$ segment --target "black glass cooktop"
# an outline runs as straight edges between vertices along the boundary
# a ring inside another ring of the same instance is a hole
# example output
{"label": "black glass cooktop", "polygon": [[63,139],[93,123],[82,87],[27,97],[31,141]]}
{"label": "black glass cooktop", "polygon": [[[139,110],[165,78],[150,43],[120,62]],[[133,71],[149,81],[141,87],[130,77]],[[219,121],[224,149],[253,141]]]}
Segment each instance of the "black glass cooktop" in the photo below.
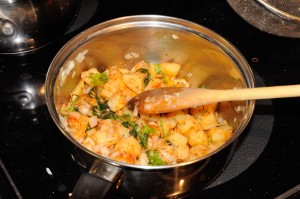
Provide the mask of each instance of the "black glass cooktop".
{"label": "black glass cooktop", "polygon": [[[58,130],[51,118],[46,106],[44,96],[44,82],[47,70],[51,61],[60,48],[74,35],[93,25],[116,17],[140,14],[155,14],[172,16],[189,20],[207,27],[216,32],[232,43],[244,56],[252,68],[255,75],[255,82],[257,86],[268,86],[296,84],[300,84],[300,39],[281,37],[267,33],[252,26],[235,12],[226,1],[210,0],[196,1],[182,0],[155,1],[112,1],[100,1],[97,9],[93,16],[88,22],[78,29],[61,37],[47,46],[34,53],[21,56],[14,56],[0,55],[0,184],[0,198],[7,199],[22,198],[26,199],[67,198],[74,187],[80,175],[79,169],[66,156],[62,142],[66,141]],[[205,188],[194,193],[187,198],[284,198],[300,198],[299,190],[300,178],[300,130],[298,129],[300,106],[300,98],[287,98],[285,99],[263,100],[257,101],[254,115],[247,128],[237,141],[235,152],[227,167]]]}

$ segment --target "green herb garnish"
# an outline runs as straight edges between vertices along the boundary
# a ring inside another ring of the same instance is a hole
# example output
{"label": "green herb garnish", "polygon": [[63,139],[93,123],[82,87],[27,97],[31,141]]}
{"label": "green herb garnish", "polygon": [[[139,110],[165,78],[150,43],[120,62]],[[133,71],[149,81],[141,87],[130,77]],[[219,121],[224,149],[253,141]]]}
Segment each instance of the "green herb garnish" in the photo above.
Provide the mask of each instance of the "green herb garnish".
{"label": "green herb garnish", "polygon": [[197,87],[200,88],[204,88],[207,87],[203,84],[201,84]]}
{"label": "green herb garnish", "polygon": [[108,105],[108,101],[101,102],[101,101],[97,94],[97,87],[93,87],[89,92],[88,94],[91,98],[95,98],[97,102],[97,106],[93,106],[92,109],[92,114],[100,119],[111,119],[115,120],[117,119],[117,115],[110,109]]}
{"label": "green herb garnish", "polygon": [[163,79],[162,77],[163,83],[167,84],[168,82],[167,78],[164,76]]}
{"label": "green herb garnish", "polygon": [[108,81],[108,76],[106,72],[101,72],[103,73],[96,73],[90,74],[89,78],[93,79],[92,80],[92,82],[91,82],[93,86],[97,86],[102,85]]}
{"label": "green herb garnish", "polygon": [[159,122],[161,123],[159,123],[162,133],[165,139],[167,136],[166,134],[163,127],[163,122],[161,117]]}
{"label": "green herb garnish", "polygon": [[71,105],[65,110],[68,112],[78,112],[79,110],[75,105]]}
{"label": "green herb garnish", "polygon": [[131,128],[131,129],[136,131],[137,127],[137,125],[132,122],[131,119],[130,115],[126,114],[125,114],[121,116],[117,116],[117,119],[121,121],[122,125],[127,128]]}
{"label": "green herb garnish", "polygon": [[145,87],[146,87],[151,79],[151,76],[148,70],[144,68],[140,68],[136,71],[139,72],[146,74],[146,77],[144,79],[144,83]]}
{"label": "green herb garnish", "polygon": [[150,150],[146,152],[147,156],[149,160],[149,165],[153,166],[166,165],[166,164],[161,158],[158,151],[156,150]]}
{"label": "green herb garnish", "polygon": [[147,149],[147,147],[148,135],[154,132],[154,129],[153,129],[147,125],[145,125],[141,130],[137,132],[137,135],[140,140],[140,142],[143,148]]}
{"label": "green herb garnish", "polygon": [[155,64],[154,67],[155,72],[158,74],[162,74],[163,76],[163,74],[160,64]]}
{"label": "green herb garnish", "polygon": [[165,83],[165,85],[168,81],[166,77],[161,68],[160,64],[155,64],[154,67],[154,69],[157,74],[161,74],[162,76],[163,83]]}
{"label": "green herb garnish", "polygon": [[75,105],[79,97],[78,95],[72,95],[71,100],[72,98],[72,100],[69,106],[67,106],[69,107],[64,110],[67,112],[75,112],[73,111],[78,112],[79,111],[77,107]]}

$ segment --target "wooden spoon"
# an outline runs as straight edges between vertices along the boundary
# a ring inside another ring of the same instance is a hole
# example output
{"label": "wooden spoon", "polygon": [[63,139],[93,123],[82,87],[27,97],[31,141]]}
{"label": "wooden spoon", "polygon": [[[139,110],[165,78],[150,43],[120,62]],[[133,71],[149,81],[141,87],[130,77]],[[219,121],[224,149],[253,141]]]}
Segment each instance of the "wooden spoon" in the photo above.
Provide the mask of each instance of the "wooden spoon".
{"label": "wooden spoon", "polygon": [[242,100],[261,99],[284,98],[291,97],[300,97],[300,85],[288,85],[286,86],[272,86],[268,87],[246,88],[237,89],[219,90],[199,88],[190,88],[182,87],[184,88],[174,87],[167,87],[149,90],[138,95],[130,100],[127,104],[128,108],[133,110],[137,107],[138,112],[151,114],[156,112],[156,114],[161,113],[170,112],[183,109],[195,107],[202,105],[211,103],[215,102],[230,101]]}

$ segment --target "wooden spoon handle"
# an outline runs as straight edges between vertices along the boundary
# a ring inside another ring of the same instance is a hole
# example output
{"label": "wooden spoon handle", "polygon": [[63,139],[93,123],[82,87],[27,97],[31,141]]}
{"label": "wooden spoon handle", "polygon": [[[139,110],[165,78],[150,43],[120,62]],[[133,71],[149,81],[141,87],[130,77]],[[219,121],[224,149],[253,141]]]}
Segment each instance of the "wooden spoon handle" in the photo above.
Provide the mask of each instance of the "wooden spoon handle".
{"label": "wooden spoon handle", "polygon": [[[205,91],[206,95],[214,102],[227,101],[244,100],[259,99],[285,98],[290,97],[296,97],[300,96],[300,85],[290,85],[286,86],[277,86],[265,87],[249,88],[241,89],[219,90],[209,90]],[[196,96],[203,98],[203,96],[204,92],[199,91],[194,93],[198,95]]]}
{"label": "wooden spoon handle", "polygon": [[[149,113],[161,113],[179,110],[198,106],[211,103],[227,101],[247,100],[262,99],[282,98],[293,97],[300,97],[300,85],[288,85],[286,86],[272,86],[268,87],[246,88],[237,89],[219,90],[212,89],[190,88],[178,88],[174,87],[170,88],[165,88],[150,90],[142,94],[138,97],[133,100],[131,104],[136,104],[140,112]],[[140,103],[135,103],[137,101]]]}
{"label": "wooden spoon handle", "polygon": [[300,85],[289,85],[287,86],[277,86],[267,87],[247,88],[222,90],[208,89],[190,88],[186,88],[179,90],[177,95],[169,100],[169,102],[164,99],[166,97],[161,97],[157,98],[156,105],[151,107],[152,110],[145,110],[145,107],[142,107],[144,112],[154,112],[159,113],[173,111],[182,109],[189,108],[211,103],[227,101],[249,100],[260,99],[285,98],[288,97],[296,97],[300,96]]}

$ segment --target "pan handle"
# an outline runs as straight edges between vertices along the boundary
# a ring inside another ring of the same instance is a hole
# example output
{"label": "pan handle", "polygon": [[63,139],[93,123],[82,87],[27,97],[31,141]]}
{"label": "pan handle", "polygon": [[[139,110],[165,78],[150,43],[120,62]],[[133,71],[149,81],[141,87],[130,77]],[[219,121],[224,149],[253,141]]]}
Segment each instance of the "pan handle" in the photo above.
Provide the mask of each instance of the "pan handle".
{"label": "pan handle", "polygon": [[119,167],[102,162],[95,161],[93,165],[89,172],[90,173],[82,173],[74,188],[73,189],[72,193],[69,198],[72,199],[80,199],[84,198],[95,199],[104,199],[111,198],[111,196],[123,181],[123,170]]}

